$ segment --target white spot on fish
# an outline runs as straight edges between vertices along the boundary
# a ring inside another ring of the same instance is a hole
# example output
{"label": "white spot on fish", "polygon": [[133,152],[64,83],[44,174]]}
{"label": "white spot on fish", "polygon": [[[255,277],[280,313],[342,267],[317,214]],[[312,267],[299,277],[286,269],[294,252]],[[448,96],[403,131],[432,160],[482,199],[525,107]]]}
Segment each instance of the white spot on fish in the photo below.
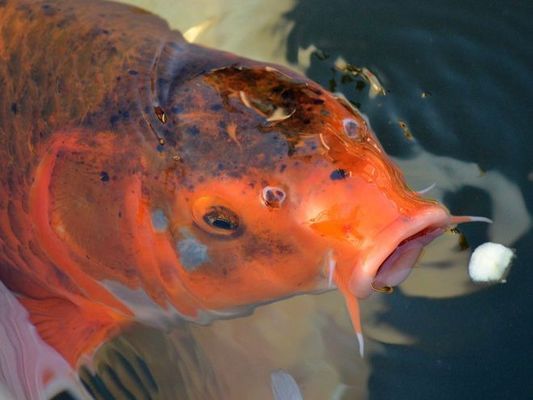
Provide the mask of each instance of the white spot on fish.
{"label": "white spot on fish", "polygon": [[151,216],[152,224],[153,228],[158,232],[163,232],[167,230],[169,225],[169,222],[162,209],[157,209],[152,212]]}
{"label": "white spot on fish", "polygon": [[186,237],[177,243],[177,249],[181,263],[185,269],[192,271],[209,260],[208,251],[208,247],[195,238],[187,229],[181,229],[180,232]]}
{"label": "white spot on fish", "polygon": [[173,326],[180,321],[182,321],[187,318],[183,315],[171,305],[167,303],[166,307],[162,307],[158,304],[146,293],[142,287],[133,289],[115,281],[105,280],[100,283],[134,313],[136,319],[150,326],[160,329],[167,329]]}

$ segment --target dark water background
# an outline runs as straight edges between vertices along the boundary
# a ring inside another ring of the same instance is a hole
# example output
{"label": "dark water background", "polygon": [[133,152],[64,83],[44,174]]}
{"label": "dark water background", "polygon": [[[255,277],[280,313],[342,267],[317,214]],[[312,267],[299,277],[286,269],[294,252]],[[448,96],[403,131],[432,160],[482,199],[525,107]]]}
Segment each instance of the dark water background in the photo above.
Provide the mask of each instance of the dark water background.
{"label": "dark water background", "polygon": [[[358,91],[353,83],[337,86],[367,114],[388,154],[409,158],[411,146],[394,120],[406,120],[418,142],[431,153],[477,163],[483,171],[499,171],[519,186],[531,215],[533,211],[533,113],[531,97],[533,92],[532,70],[533,64],[533,1],[392,1],[302,0],[287,16],[294,24],[288,39],[288,58],[296,63],[298,50],[313,44],[332,60],[341,55],[351,63],[368,67],[380,77],[389,93],[377,101],[369,98],[364,90]],[[457,298],[438,300],[403,296],[399,293],[388,300],[390,308],[383,317],[404,332],[408,332],[420,340],[417,346],[385,345],[386,353],[371,357],[369,399],[533,399],[533,264],[533,235],[531,229],[514,244],[518,254],[507,283]],[[445,196],[445,202],[454,214],[491,214],[490,198],[479,188],[466,187]],[[314,58],[306,74],[327,87],[334,78],[339,85],[340,79],[322,55]],[[487,240],[485,226],[472,225],[461,228],[470,244],[476,246]]]}

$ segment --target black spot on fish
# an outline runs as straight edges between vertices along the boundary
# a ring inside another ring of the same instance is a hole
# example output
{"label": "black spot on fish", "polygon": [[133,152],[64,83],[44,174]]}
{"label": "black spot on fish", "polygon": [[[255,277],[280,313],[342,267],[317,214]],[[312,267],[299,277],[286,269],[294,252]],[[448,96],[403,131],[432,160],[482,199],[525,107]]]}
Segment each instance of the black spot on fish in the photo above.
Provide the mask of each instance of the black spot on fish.
{"label": "black spot on fish", "polygon": [[48,4],[43,4],[41,7],[42,11],[43,9],[43,14],[47,16],[52,16],[56,14],[58,10],[58,9]]}
{"label": "black spot on fish", "polygon": [[111,116],[109,121],[112,126],[116,126],[114,125],[120,120],[120,116],[115,114]]}
{"label": "black spot on fish", "polygon": [[17,103],[12,103],[11,106],[11,111],[15,114],[17,114],[18,110],[18,108]]}
{"label": "black spot on fish", "polygon": [[330,175],[330,179],[333,180],[341,180],[345,179],[350,176],[350,175],[349,171],[342,169],[335,169]]}
{"label": "black spot on fish", "polygon": [[128,71],[129,75],[135,76],[138,75],[138,71],[132,70],[130,70]]}
{"label": "black spot on fish", "polygon": [[188,127],[186,131],[187,131],[187,133],[193,136],[195,136],[199,135],[200,131],[199,130],[196,126],[190,126],[192,127]]}
{"label": "black spot on fish", "polygon": [[110,178],[108,173],[105,171],[101,171],[100,174],[100,180],[103,182],[108,182]]}
{"label": "black spot on fish", "polygon": [[178,105],[175,105],[170,109],[171,113],[178,114],[182,112],[183,112],[183,108],[182,107]]}

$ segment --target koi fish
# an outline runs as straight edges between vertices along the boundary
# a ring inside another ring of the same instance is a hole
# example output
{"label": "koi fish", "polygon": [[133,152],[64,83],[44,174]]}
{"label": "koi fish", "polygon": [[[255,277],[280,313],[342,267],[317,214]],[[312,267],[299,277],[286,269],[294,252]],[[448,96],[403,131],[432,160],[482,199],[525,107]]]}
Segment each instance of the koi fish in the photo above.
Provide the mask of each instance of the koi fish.
{"label": "koi fish", "polygon": [[[338,288],[344,296],[362,350],[362,334],[357,299],[400,284],[408,275],[424,246],[456,223],[482,219],[451,216],[443,205],[423,198],[407,186],[401,172],[387,156],[364,116],[348,103],[308,79],[281,66],[258,62],[190,43],[159,18],[137,8],[103,1],[61,0],[0,0],[0,276],[4,316],[12,299],[26,311],[28,325],[35,327],[38,337],[72,367],[135,320],[161,328],[185,320],[201,323],[248,314],[257,306],[295,295]],[[48,381],[54,373],[49,370],[38,378]],[[0,324],[7,327],[11,322],[4,317]]]}

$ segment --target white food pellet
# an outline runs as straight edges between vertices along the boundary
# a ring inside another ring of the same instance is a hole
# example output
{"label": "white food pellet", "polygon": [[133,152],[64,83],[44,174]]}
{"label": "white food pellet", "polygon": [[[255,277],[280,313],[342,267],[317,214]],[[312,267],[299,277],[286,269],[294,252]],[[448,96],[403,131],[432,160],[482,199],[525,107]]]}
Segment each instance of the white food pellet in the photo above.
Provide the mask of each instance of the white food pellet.
{"label": "white food pellet", "polygon": [[504,275],[509,267],[514,256],[514,251],[511,249],[497,243],[487,242],[477,247],[472,254],[470,260],[468,268],[471,279],[475,282],[499,282],[504,281]]}

